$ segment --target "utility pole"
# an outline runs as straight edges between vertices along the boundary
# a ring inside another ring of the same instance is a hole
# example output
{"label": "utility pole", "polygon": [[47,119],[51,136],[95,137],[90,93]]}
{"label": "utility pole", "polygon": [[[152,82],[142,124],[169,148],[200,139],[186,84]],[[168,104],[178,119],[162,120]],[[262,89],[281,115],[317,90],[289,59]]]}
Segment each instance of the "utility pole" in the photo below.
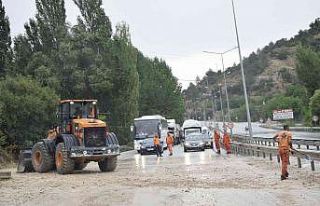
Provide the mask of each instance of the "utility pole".
{"label": "utility pole", "polygon": [[240,60],[241,72],[243,86],[244,92],[245,101],[247,117],[248,126],[250,138],[254,137],[253,136],[251,121],[250,111],[249,108],[249,104],[248,100],[246,84],[244,72],[242,57],[241,52],[240,42],[238,32],[236,17],[235,13],[234,2],[235,1],[231,0],[232,5],[233,15],[234,22],[236,34],[238,47],[238,51]]}

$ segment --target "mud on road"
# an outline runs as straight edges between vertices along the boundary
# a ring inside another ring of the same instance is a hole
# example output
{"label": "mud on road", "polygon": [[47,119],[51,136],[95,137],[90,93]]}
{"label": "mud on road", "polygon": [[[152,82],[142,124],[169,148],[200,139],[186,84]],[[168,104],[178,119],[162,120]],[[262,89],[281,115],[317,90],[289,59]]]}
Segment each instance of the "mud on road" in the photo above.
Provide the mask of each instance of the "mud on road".
{"label": "mud on road", "polygon": [[163,158],[158,158],[154,155],[141,156],[132,151],[121,154],[118,160],[118,166],[115,172],[107,173],[100,173],[97,163],[90,163],[87,168],[69,175],[59,175],[54,172],[41,174],[35,173],[18,174],[12,167],[12,179],[5,181],[0,181],[0,205],[64,205],[68,206],[77,205],[211,205],[318,205],[320,198],[320,170],[312,172],[306,162],[303,169],[298,169],[293,158],[289,167],[290,177],[287,181],[279,181],[279,164],[275,161],[270,161],[266,159],[223,154],[219,156],[211,151],[183,153],[182,147],[175,147],[174,156],[168,156],[166,150]]}

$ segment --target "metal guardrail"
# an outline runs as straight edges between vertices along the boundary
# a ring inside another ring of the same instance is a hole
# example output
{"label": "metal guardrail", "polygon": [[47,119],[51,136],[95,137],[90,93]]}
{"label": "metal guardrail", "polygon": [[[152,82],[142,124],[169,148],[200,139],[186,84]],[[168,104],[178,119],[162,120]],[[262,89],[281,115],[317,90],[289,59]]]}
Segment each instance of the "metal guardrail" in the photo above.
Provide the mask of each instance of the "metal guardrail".
{"label": "metal guardrail", "polygon": [[[232,138],[232,149],[235,153],[240,154],[258,156],[262,156],[264,159],[268,155],[271,161],[273,156],[277,156],[277,161],[280,162],[280,156],[279,158],[277,143],[271,138],[261,138],[257,137],[251,138],[246,136],[234,135]],[[292,156],[297,157],[298,167],[300,168],[302,167],[301,163],[301,159],[305,159],[310,160],[311,168],[312,171],[315,171],[315,165],[314,161],[320,161],[320,149],[319,151],[320,144],[320,140],[309,140],[295,139],[291,142],[293,142],[293,146],[296,150]]]}

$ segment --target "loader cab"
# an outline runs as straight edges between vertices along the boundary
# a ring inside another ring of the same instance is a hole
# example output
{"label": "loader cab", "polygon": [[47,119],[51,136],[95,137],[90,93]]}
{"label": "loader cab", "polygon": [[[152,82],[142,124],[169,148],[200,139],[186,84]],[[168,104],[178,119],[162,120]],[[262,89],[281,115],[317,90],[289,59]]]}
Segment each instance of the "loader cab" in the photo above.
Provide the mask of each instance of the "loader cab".
{"label": "loader cab", "polygon": [[62,133],[72,133],[72,121],[75,119],[98,119],[97,102],[97,100],[62,100],[60,102],[58,114],[58,118],[60,123],[59,132]]}

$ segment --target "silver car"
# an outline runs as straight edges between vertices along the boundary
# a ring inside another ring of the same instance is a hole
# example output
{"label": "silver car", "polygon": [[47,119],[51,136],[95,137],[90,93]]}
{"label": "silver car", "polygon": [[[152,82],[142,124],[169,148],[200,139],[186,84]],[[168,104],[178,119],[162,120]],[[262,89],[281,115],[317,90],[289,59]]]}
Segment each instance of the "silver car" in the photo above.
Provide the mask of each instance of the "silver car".
{"label": "silver car", "polygon": [[194,133],[190,134],[185,137],[184,146],[184,152],[186,152],[190,150],[203,151],[205,150],[205,144],[204,140],[205,138],[204,134],[200,133]]}

